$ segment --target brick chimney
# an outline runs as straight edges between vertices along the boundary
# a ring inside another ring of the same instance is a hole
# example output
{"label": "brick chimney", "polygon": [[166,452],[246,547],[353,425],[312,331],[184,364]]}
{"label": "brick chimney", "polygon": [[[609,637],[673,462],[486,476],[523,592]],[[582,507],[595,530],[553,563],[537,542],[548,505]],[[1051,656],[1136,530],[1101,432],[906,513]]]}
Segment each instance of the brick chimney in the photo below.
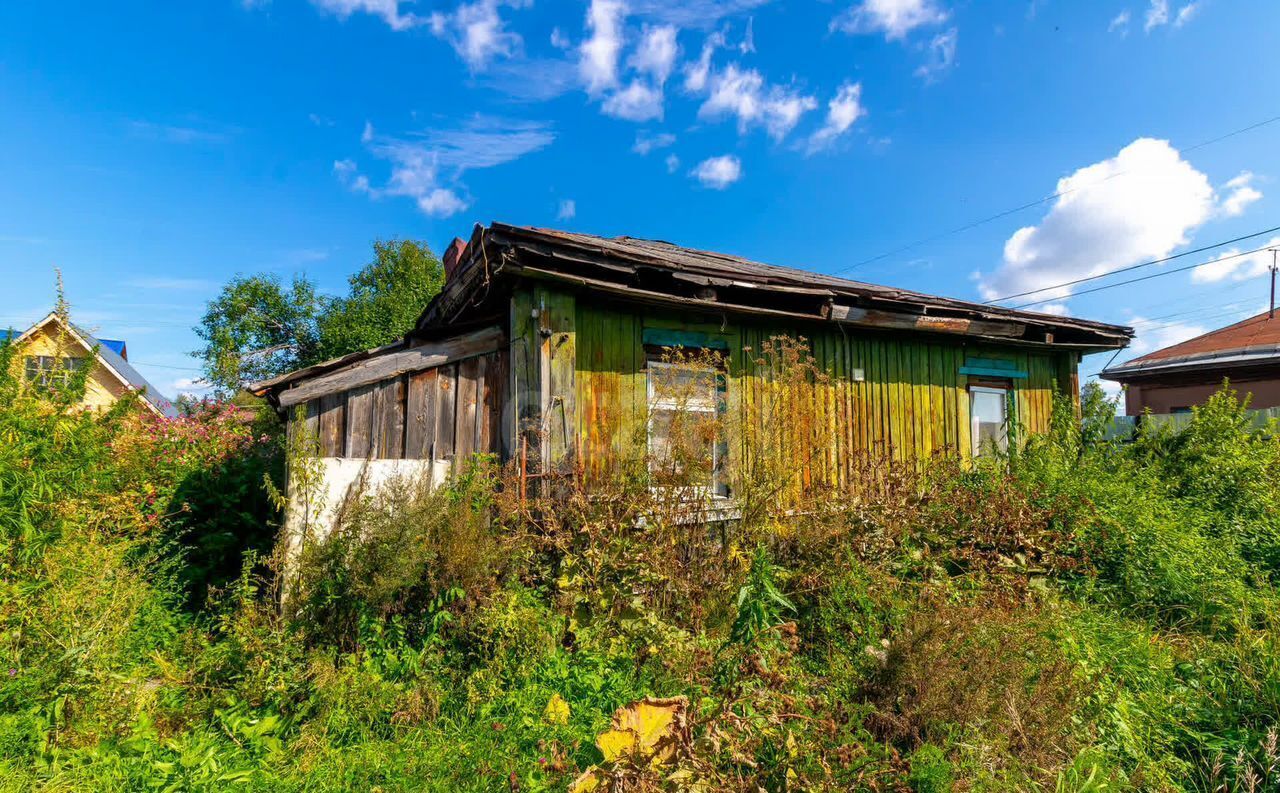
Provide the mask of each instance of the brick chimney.
{"label": "brick chimney", "polygon": [[446,250],[442,260],[446,281],[451,280],[462,262],[465,255],[468,243],[461,238],[455,237]]}

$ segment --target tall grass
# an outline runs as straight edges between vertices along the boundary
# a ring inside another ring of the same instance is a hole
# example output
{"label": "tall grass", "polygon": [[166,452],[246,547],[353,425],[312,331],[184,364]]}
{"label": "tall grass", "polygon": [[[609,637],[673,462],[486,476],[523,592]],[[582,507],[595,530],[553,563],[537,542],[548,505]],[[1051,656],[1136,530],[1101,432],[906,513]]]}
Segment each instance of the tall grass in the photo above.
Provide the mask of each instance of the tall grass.
{"label": "tall grass", "polygon": [[[640,438],[590,476],[567,465],[532,491],[489,458],[470,460],[443,489],[407,478],[355,495],[330,534],[303,547],[286,610],[279,610],[273,560],[252,548],[278,518],[243,483],[279,469],[279,435],[216,408],[177,423],[142,421],[127,405],[110,414],[82,414],[71,398],[27,389],[0,347],[0,787],[17,790],[565,790],[586,768],[598,790],[1280,790],[1280,600],[1276,593],[1278,435],[1251,429],[1230,390],[1215,396],[1179,435],[1151,433],[1126,446],[1100,440],[1110,406],[1096,394],[1058,405],[1052,434],[1030,438],[1012,458],[972,464],[941,458],[920,470],[866,458],[847,487],[822,474],[812,385],[824,377],[798,342],[780,339],[756,354],[773,375],[749,424],[734,407],[690,418],[656,460]],[[649,696],[687,703],[690,734],[656,759],[604,754],[597,743],[617,711]],[[736,498],[708,510],[704,482],[720,475]],[[219,492],[250,508],[235,522]],[[708,441],[728,450],[713,472]]]}

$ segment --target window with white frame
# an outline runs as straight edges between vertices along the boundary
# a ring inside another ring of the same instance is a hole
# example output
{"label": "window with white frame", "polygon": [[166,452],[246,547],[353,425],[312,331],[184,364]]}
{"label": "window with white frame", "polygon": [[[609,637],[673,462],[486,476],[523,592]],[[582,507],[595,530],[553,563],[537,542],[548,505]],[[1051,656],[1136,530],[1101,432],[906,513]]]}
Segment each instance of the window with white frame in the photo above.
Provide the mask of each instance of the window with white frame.
{"label": "window with white frame", "polygon": [[83,358],[60,356],[37,356],[26,356],[24,373],[27,380],[42,389],[64,387],[69,381],[71,377],[85,363]]}
{"label": "window with white frame", "polygon": [[727,495],[727,487],[721,477],[725,447],[718,436],[717,415],[722,403],[722,375],[714,366],[685,361],[651,360],[647,361],[648,401],[648,447],[651,469],[668,474],[679,480],[692,479],[689,483],[715,495]]}
{"label": "window with white frame", "polygon": [[1006,386],[991,384],[969,386],[971,429],[971,448],[974,456],[990,455],[1007,451],[1009,434],[1008,410],[1010,398],[1010,389]]}

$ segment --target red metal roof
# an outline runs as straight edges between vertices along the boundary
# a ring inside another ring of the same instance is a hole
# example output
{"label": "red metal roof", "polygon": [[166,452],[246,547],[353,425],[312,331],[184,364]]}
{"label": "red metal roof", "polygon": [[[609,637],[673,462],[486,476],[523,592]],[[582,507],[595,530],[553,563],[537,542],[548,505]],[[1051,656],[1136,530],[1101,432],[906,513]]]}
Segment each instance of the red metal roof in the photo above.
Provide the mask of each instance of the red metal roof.
{"label": "red metal roof", "polygon": [[1258,315],[1234,324],[1152,352],[1130,361],[1130,365],[1135,364],[1178,357],[1195,356],[1264,345],[1280,345],[1280,314],[1271,320],[1267,311]]}

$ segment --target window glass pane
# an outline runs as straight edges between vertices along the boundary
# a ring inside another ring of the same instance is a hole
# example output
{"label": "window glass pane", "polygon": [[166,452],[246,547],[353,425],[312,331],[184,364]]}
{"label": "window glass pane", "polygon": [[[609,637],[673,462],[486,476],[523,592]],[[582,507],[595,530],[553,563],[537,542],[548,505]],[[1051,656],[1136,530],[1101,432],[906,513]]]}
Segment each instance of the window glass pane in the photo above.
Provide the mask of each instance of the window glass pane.
{"label": "window glass pane", "polygon": [[1003,451],[1007,449],[1007,416],[1008,392],[1002,389],[982,387],[973,387],[970,392],[972,446],[974,455],[989,454],[994,448]]}
{"label": "window glass pane", "polygon": [[720,398],[718,387],[719,374],[714,368],[649,360],[647,367],[649,420],[648,442],[651,470],[677,480],[671,484],[690,485],[724,495],[728,492],[720,485],[717,473],[723,452],[718,441],[717,408]]}
{"label": "window glass pane", "polygon": [[652,404],[686,408],[692,410],[714,410],[716,402],[716,373],[713,369],[658,362],[649,362],[649,396]]}
{"label": "window glass pane", "polygon": [[81,358],[48,356],[26,356],[24,371],[27,380],[42,388],[65,385],[70,379],[73,373],[84,365],[85,359]]}

